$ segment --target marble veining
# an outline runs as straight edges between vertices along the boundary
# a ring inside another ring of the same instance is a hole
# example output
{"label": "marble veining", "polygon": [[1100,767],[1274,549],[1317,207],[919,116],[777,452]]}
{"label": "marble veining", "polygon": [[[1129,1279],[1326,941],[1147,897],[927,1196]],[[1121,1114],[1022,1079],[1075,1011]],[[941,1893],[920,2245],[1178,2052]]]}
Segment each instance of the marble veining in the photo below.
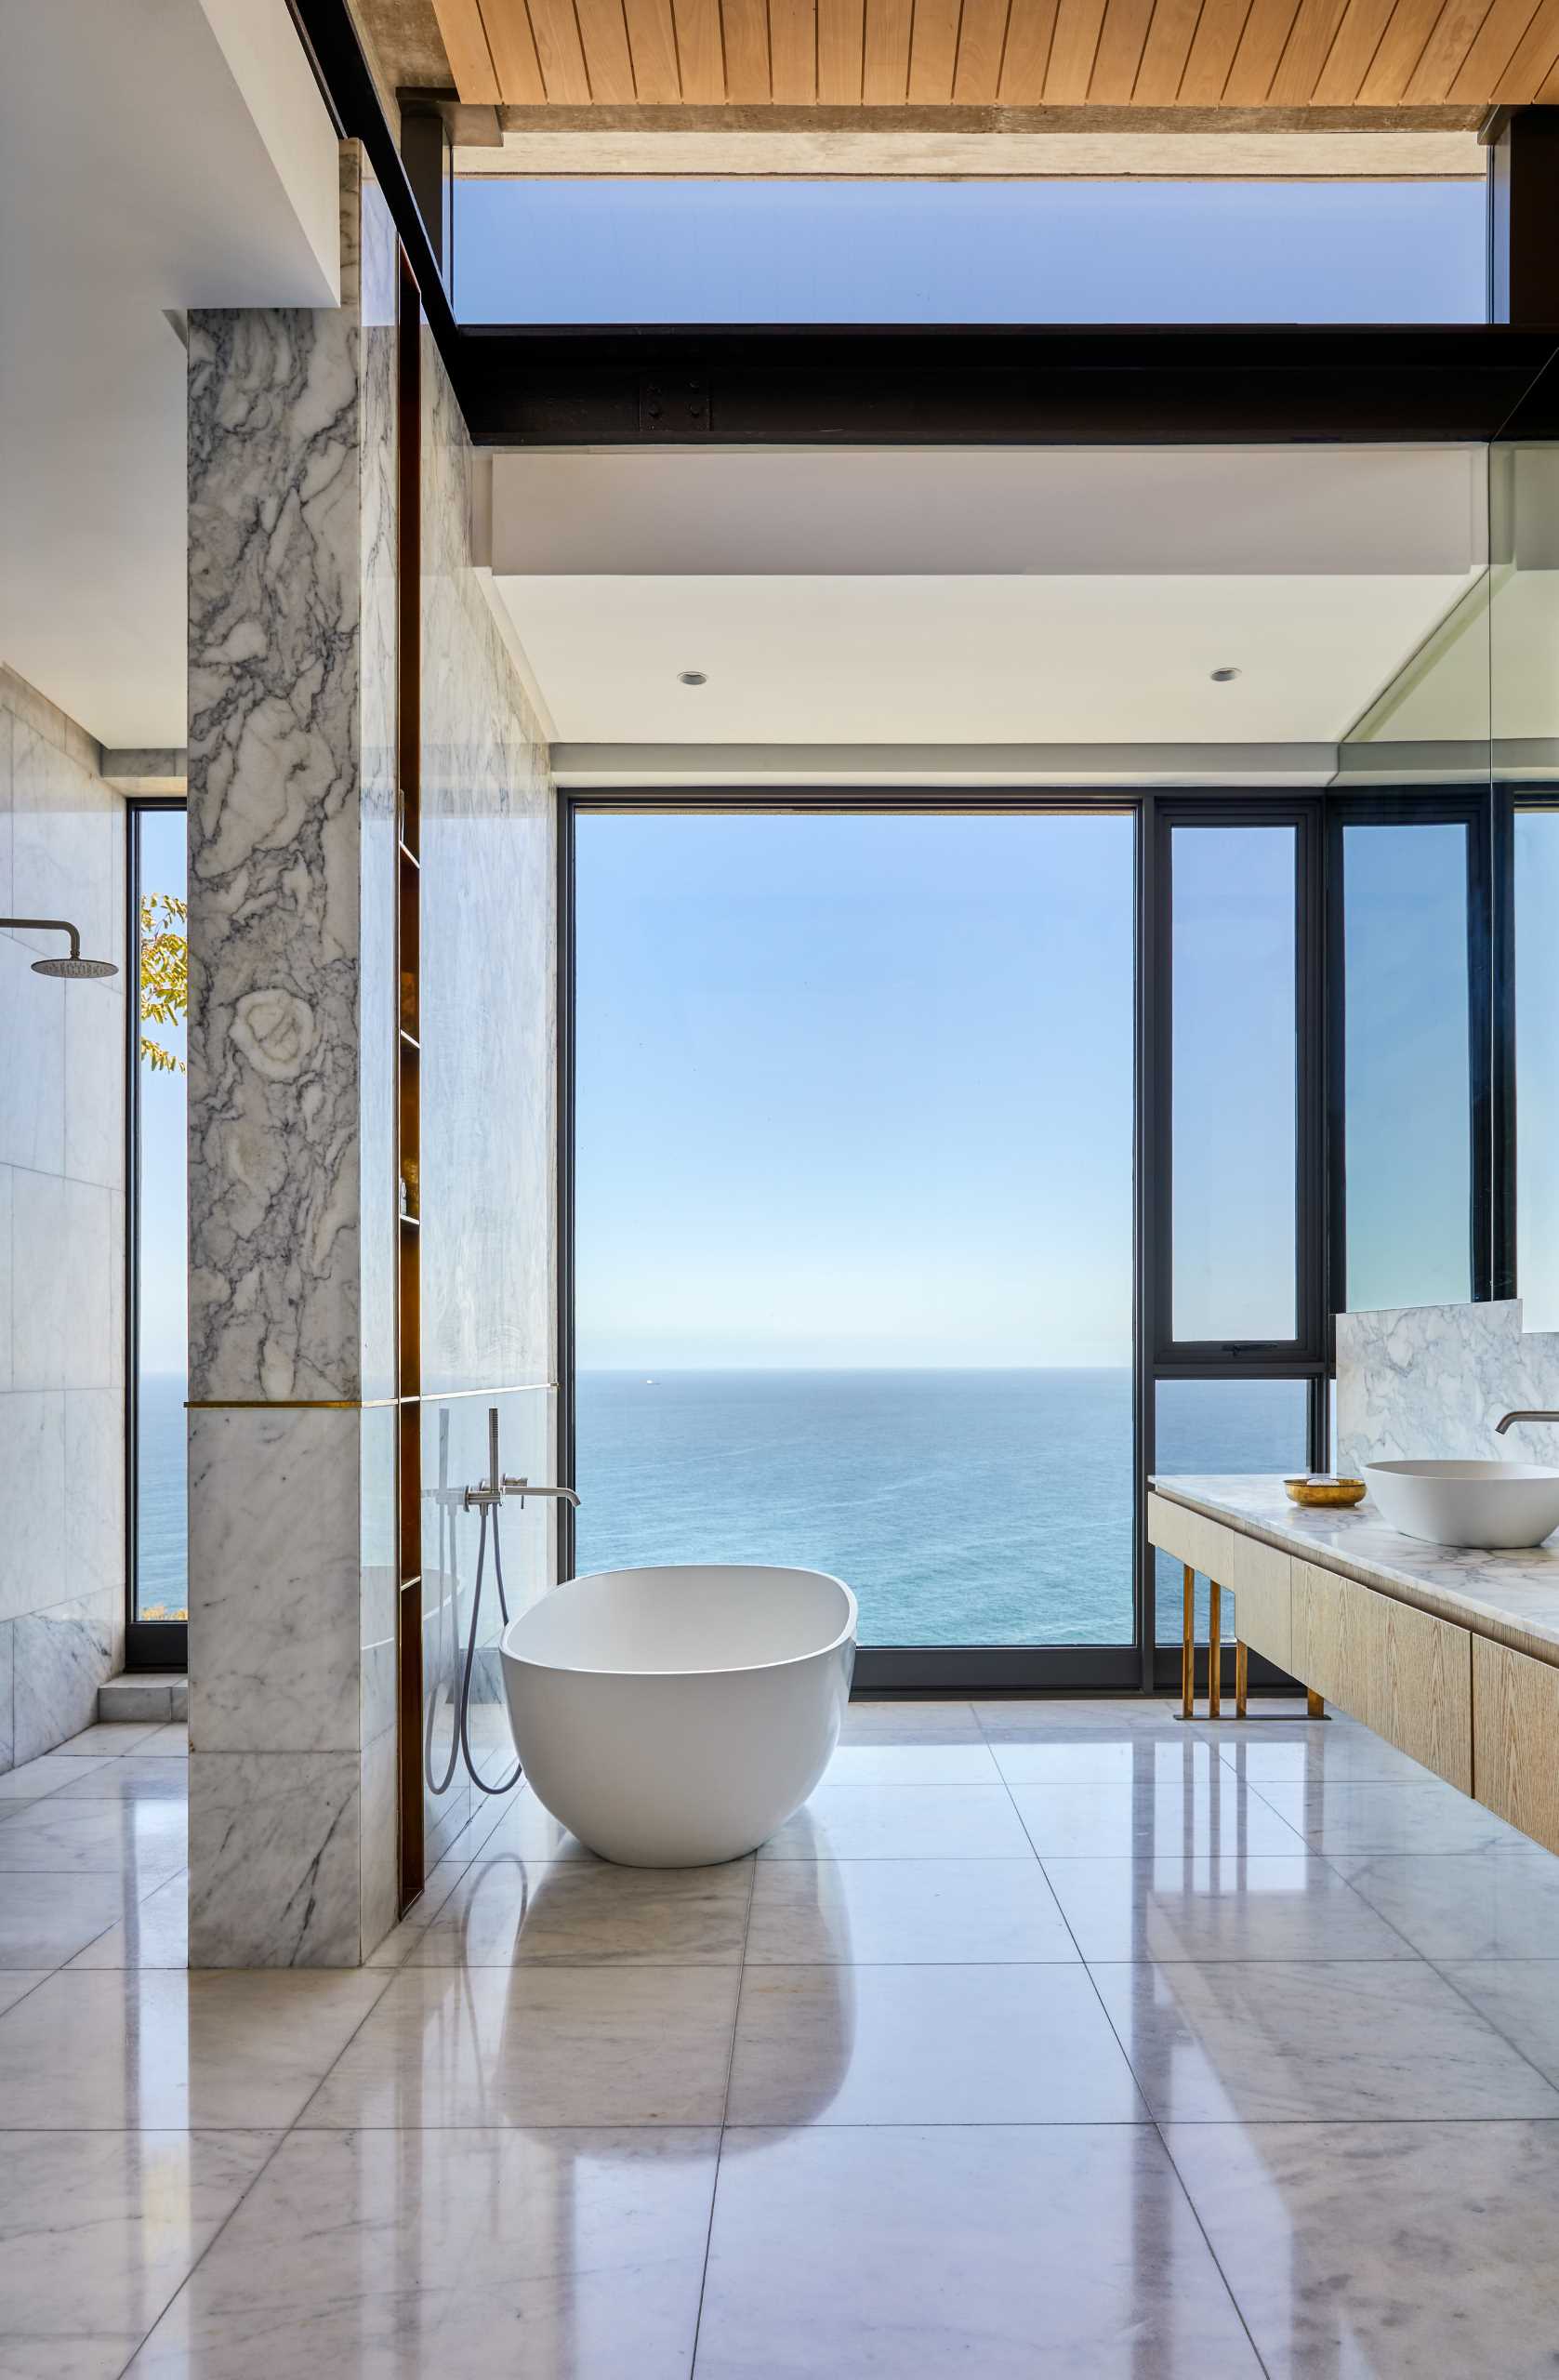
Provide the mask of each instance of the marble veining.
{"label": "marble veining", "polygon": [[1337,1317],[1337,1439],[1339,1467],[1355,1473],[1367,1462],[1407,1459],[1513,1459],[1552,1463],[1559,1460],[1559,1425],[1516,1424],[1501,1440],[1493,1427],[1505,1412],[1520,1407],[1559,1410],[1559,1333],[1525,1333],[1521,1301],[1515,1300],[1343,1314]]}
{"label": "marble veining", "polygon": [[189,874],[190,1382],[195,1398],[329,1398],[357,1394],[357,1093],[359,570],[358,369],[353,319],[308,310],[191,313],[189,361],[190,622]]}
{"label": "marble veining", "polygon": [[202,1752],[355,1751],[360,1739],[361,1581],[357,1412],[282,1408],[195,1411],[190,1417],[190,1619],[196,1652],[191,1681],[192,1721]]}
{"label": "marble veining", "polygon": [[1157,1493],[1256,1537],[1470,1630],[1493,1637],[1539,1659],[1559,1663],[1559,1542],[1533,1549],[1489,1550],[1433,1546],[1387,1527],[1369,1500],[1350,1511],[1298,1507],[1288,1499],[1280,1477],[1250,1474],[1223,1476],[1160,1475],[1152,1482]]}
{"label": "marble veining", "polygon": [[360,1822],[360,1755],[356,1752],[197,1752],[192,1755],[190,1846],[191,1885],[191,1964],[199,1967],[356,1966],[364,1954],[361,1918]]}
{"label": "marble veining", "polygon": [[[1237,1768],[1246,1747],[1368,1750],[1356,1721],[1186,1732],[1169,1698],[1087,1703],[1014,1703],[855,1706],[849,1735],[873,1752],[1050,1752],[1048,1774],[1016,1790],[1110,1790],[1101,1755],[1118,1752],[1161,1825],[1153,1855],[796,1858],[668,1876],[573,1858],[555,1834],[443,1869],[362,1975],[181,1973],[183,1877],[147,1888],[133,1838],[173,1797],[138,1790],[148,1770],[184,1771],[174,1727],[97,1726],[24,1778],[0,1843],[122,1845],[118,1872],[0,1871],[0,2360],[22,2380],[258,2380],[315,2367],[348,2380],[478,2380],[497,2363],[542,2380],[1246,2380],[1552,2374],[1559,2287],[1541,2244],[1559,2222],[1558,1858],[1473,1849],[1440,1858],[1232,1855],[1264,1790]],[[1227,1772],[1223,1855],[1181,1853],[1194,1782]],[[877,1778],[850,1789],[875,1802],[982,1792],[980,1784]],[[1365,1775],[1341,1792],[1418,1798],[1413,1780]],[[513,1834],[527,1796],[482,1824]]]}
{"label": "marble veining", "polygon": [[[397,1029],[397,241],[383,196],[352,143],[341,150],[342,307],[195,314],[190,363],[191,1389],[197,1401],[282,1406],[393,1395],[397,1236],[393,1162]],[[215,1965],[355,1964],[394,1924],[398,1878],[394,1744],[396,1520],[393,1414],[372,1411],[196,1411],[191,1432],[191,1623],[196,1737],[191,1939],[195,1961]]]}

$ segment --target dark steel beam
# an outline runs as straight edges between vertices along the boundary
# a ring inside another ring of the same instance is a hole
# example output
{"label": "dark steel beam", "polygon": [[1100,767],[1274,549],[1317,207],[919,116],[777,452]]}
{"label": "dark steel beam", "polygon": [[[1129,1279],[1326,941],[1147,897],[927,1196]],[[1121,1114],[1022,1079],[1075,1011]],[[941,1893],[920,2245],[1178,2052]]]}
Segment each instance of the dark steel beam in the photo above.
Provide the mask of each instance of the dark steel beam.
{"label": "dark steel beam", "polygon": [[1559,324],[1559,107],[1534,106],[1501,110],[1490,132],[1489,228],[1490,319],[1497,324],[1542,328]]}
{"label": "dark steel beam", "polygon": [[467,327],[460,335],[459,385],[473,438],[493,445],[611,443],[1026,444],[1490,439],[1521,408],[1559,346],[1559,332],[1508,327],[846,327],[789,325],[755,327]]}

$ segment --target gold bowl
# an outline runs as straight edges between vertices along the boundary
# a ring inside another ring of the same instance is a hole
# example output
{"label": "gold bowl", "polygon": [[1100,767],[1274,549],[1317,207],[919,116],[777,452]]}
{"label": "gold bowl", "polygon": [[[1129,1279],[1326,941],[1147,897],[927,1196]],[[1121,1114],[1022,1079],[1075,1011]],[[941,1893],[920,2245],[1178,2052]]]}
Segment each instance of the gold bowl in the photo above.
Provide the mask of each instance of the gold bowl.
{"label": "gold bowl", "polygon": [[1312,1507],[1348,1508],[1361,1502],[1367,1491],[1365,1484],[1361,1479],[1328,1474],[1302,1474],[1285,1478],[1284,1485],[1288,1498],[1297,1504]]}

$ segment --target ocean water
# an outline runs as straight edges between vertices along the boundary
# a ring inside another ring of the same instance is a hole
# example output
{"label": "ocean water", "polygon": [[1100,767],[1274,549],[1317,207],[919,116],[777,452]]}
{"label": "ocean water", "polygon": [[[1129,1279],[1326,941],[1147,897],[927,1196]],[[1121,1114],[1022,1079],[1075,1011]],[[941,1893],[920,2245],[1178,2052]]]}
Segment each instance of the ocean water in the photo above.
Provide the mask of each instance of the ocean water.
{"label": "ocean water", "polygon": [[[862,1642],[879,1645],[1128,1644],[1131,1638],[1132,1421],[1130,1373],[1120,1370],[581,1372],[577,1382],[577,1560],[580,1570],[677,1561],[755,1561],[817,1567],[846,1580],[860,1598]],[[1169,1382],[1158,1389],[1158,1467],[1165,1472],[1279,1471],[1304,1463],[1304,1390],[1299,1382]],[[179,1616],[186,1603],[185,1381],[152,1375],[140,1386],[139,1605],[143,1616]],[[1165,1574],[1159,1636],[1179,1632],[1178,1580]]]}
{"label": "ocean water", "polygon": [[[681,1560],[774,1561],[819,1567],[843,1579],[859,1596],[862,1643],[909,1645],[1130,1644],[1132,1634],[1131,1550],[1133,1458],[1130,1372],[1120,1370],[580,1372],[576,1406],[577,1563],[581,1570]],[[1288,1382],[1191,1382],[1160,1388],[1160,1467],[1183,1471],[1290,1469],[1304,1461],[1303,1391]]]}
{"label": "ocean water", "polygon": [[137,1598],[139,1618],[184,1618],[187,1607],[187,1541],[186,1381],[182,1375],[141,1374],[138,1398]]}

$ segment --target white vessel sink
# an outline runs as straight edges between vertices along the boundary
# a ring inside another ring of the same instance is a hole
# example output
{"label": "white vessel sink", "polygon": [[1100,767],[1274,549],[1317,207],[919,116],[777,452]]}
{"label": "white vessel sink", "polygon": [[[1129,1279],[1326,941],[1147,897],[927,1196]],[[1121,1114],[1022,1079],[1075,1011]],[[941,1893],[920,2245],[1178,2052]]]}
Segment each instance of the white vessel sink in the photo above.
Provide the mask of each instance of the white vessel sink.
{"label": "white vessel sink", "polygon": [[1489,1549],[1529,1547],[1541,1543],[1559,1525],[1559,1470],[1515,1461],[1447,1460],[1391,1461],[1362,1467],[1368,1492],[1388,1526],[1407,1536],[1437,1544]]}

